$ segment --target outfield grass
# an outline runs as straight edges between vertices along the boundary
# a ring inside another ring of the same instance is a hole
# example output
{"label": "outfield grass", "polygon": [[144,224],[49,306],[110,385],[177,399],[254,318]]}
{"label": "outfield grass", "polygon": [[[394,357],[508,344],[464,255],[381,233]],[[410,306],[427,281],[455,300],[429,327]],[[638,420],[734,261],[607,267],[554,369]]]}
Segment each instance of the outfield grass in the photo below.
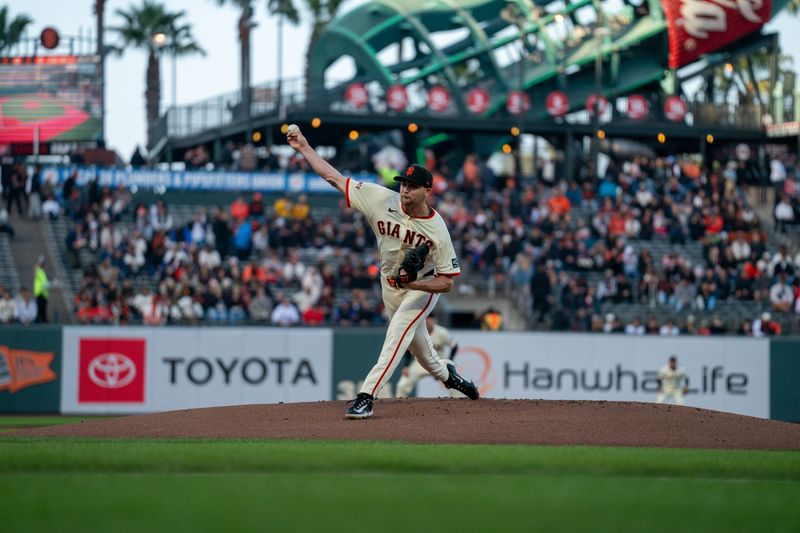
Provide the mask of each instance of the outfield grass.
{"label": "outfield grass", "polygon": [[747,530],[800,531],[800,453],[625,448],[434,445],[289,441],[125,441],[17,439],[0,437],[0,511],[4,531],[56,530],[61,531],[284,531],[288,530],[471,531],[591,530],[614,531],[743,531]]}

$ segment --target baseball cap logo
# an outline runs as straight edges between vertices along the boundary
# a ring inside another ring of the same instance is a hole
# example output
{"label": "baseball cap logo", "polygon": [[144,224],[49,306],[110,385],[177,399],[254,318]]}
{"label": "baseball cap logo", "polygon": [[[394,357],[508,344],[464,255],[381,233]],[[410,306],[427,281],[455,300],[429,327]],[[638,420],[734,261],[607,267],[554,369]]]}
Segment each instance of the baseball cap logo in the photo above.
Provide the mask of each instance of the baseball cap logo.
{"label": "baseball cap logo", "polygon": [[100,387],[110,389],[116,389],[124,387],[130,384],[135,378],[137,374],[136,366],[130,358],[122,354],[116,353],[106,353],[94,357],[89,363],[87,370],[89,378],[91,381]]}
{"label": "baseball cap logo", "polygon": [[414,172],[414,168],[412,167],[408,167],[406,171],[406,176],[410,176]]}

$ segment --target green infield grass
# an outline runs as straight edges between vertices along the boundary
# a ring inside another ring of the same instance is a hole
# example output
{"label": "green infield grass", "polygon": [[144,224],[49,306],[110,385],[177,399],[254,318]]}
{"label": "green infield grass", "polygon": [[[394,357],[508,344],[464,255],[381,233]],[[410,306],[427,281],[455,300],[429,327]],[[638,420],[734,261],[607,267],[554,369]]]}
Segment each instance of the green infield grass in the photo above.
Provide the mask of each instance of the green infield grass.
{"label": "green infield grass", "polygon": [[82,421],[95,420],[109,417],[85,416],[69,416],[47,415],[5,415],[0,417],[0,433],[7,433],[18,429],[44,427],[64,424],[81,423]]}
{"label": "green infield grass", "polygon": [[633,448],[446,445],[422,445],[380,442],[32,439],[0,436],[0,512],[4,531],[361,531],[646,531],[800,531],[800,452],[715,451]]}

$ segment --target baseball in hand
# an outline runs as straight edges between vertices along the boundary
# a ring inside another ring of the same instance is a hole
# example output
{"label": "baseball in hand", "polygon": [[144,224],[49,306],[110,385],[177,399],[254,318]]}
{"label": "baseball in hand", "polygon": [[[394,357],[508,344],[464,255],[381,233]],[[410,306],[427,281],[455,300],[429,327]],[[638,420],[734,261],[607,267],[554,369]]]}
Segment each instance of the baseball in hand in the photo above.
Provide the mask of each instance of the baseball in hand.
{"label": "baseball in hand", "polygon": [[299,127],[295,124],[291,124],[290,126],[289,124],[287,131],[287,135],[296,134],[298,134],[300,131]]}

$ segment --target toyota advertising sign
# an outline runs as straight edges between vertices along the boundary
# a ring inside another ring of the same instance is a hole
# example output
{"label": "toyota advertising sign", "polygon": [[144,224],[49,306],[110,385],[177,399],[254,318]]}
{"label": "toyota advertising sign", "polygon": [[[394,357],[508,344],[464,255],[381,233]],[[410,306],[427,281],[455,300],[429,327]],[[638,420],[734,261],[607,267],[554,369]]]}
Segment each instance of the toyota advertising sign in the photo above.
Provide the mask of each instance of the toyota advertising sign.
{"label": "toyota advertising sign", "polygon": [[[453,333],[459,345],[456,363],[462,375],[475,381],[482,395],[491,398],[569,400],[598,400],[655,402],[658,390],[657,373],[667,362],[670,355],[677,355],[679,366],[687,369],[689,393],[685,397],[685,405],[766,418],[770,415],[769,341],[765,339],[680,337],[676,338],[563,334],[493,333],[465,332]],[[445,389],[432,378],[419,381],[417,396],[447,396]]]}
{"label": "toyota advertising sign", "polygon": [[141,413],[191,408],[246,404],[328,400],[330,395],[332,356],[332,332],[326,329],[184,328],[161,328],[65,327],[63,339],[63,381],[61,391],[61,407],[63,413]]}

